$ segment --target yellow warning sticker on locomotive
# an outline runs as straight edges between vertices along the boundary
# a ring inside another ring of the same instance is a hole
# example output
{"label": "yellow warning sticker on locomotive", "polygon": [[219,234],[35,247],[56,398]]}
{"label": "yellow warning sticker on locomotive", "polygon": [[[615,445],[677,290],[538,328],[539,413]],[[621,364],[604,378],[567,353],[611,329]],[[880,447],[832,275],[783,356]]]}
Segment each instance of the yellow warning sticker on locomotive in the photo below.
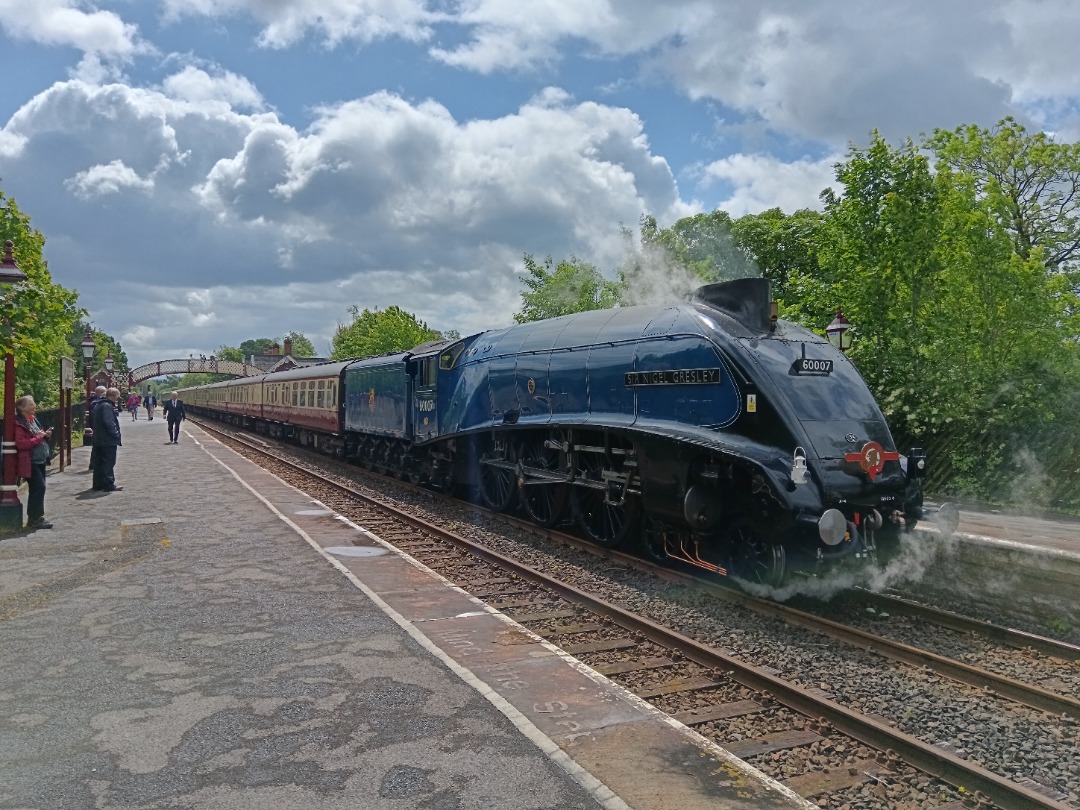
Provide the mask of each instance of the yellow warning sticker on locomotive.
{"label": "yellow warning sticker on locomotive", "polygon": [[756,394],[748,394],[746,400],[746,409],[748,413],[756,413],[757,407],[757,403]]}

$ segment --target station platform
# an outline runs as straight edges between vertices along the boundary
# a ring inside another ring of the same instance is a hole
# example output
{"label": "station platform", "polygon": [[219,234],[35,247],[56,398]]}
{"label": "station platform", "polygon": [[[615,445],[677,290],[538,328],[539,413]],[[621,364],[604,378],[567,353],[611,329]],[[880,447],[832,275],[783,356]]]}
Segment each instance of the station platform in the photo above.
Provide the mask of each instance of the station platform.
{"label": "station platform", "polygon": [[0,807],[39,808],[125,807],[275,808],[595,808],[648,810],[811,807],[807,802],[641,701],[304,494],[229,450],[196,426],[184,423],[179,444],[169,444],[164,420],[131,422],[122,415],[116,478],[123,492],[92,492],[88,448],[76,448],[71,468],[49,474],[45,514],[55,528],[5,536],[0,548]]}

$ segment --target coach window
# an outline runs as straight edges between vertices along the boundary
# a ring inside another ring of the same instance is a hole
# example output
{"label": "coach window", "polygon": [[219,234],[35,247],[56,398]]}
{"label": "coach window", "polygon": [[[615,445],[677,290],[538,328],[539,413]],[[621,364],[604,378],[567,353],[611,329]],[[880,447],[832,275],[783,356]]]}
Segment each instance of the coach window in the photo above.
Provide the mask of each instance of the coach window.
{"label": "coach window", "polygon": [[318,387],[316,407],[320,408],[320,409],[325,407],[325,381],[318,381]]}
{"label": "coach window", "polygon": [[298,406],[298,384],[293,382],[292,387],[292,406]]}

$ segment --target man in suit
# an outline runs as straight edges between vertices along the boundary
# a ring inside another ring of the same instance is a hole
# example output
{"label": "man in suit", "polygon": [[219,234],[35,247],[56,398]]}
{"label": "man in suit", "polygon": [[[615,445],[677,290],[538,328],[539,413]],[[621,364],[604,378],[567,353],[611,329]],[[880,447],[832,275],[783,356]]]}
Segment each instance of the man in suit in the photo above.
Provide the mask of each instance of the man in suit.
{"label": "man in suit", "polygon": [[171,394],[170,399],[165,401],[162,407],[163,414],[166,418],[168,426],[170,439],[170,443],[178,443],[180,424],[185,417],[184,404],[178,397],[178,392],[174,391]]}
{"label": "man in suit", "polygon": [[124,488],[116,486],[114,471],[118,447],[122,444],[116,405],[121,395],[117,388],[108,388],[104,399],[99,400],[94,406],[92,414],[94,470],[93,475],[93,490],[109,492],[122,490]]}

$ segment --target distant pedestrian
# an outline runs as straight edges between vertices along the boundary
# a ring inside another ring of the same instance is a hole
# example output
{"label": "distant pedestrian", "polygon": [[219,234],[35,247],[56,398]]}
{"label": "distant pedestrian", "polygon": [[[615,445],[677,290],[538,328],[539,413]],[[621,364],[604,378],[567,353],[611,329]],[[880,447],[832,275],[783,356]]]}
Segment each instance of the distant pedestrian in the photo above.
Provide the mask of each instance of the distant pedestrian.
{"label": "distant pedestrian", "polygon": [[178,443],[180,424],[185,419],[185,413],[183,401],[179,399],[177,391],[172,391],[170,399],[165,401],[162,407],[164,417],[166,417],[169,431],[170,443]]}
{"label": "distant pedestrian", "polygon": [[[98,385],[90,396],[86,413],[84,429],[89,428],[92,434],[92,415],[93,409],[96,403],[106,398],[106,394],[107,390],[105,386]],[[96,453],[96,446],[92,446],[90,460],[88,470],[93,471],[95,463]]]}
{"label": "distant pedestrian", "polygon": [[155,395],[151,392],[148,392],[144,399],[144,404],[147,412],[148,420],[152,421],[154,417],[154,413],[157,403]]}
{"label": "distant pedestrian", "polygon": [[116,405],[121,397],[118,388],[109,388],[106,393],[106,399],[100,401],[96,404],[92,415],[94,448],[97,452],[93,481],[93,490],[109,492],[122,490],[124,488],[116,486],[114,469],[117,455],[117,449],[122,443]]}
{"label": "distant pedestrian", "polygon": [[132,392],[128,397],[126,403],[127,409],[131,415],[133,421],[137,421],[137,415],[139,403],[139,396]]}
{"label": "distant pedestrian", "polygon": [[27,529],[51,529],[54,525],[44,519],[44,503],[46,487],[46,467],[51,457],[51,450],[48,442],[53,432],[52,427],[44,430],[36,418],[36,404],[32,396],[24,396],[16,399],[15,440],[17,455],[17,476],[27,479],[29,489],[27,505]]}

